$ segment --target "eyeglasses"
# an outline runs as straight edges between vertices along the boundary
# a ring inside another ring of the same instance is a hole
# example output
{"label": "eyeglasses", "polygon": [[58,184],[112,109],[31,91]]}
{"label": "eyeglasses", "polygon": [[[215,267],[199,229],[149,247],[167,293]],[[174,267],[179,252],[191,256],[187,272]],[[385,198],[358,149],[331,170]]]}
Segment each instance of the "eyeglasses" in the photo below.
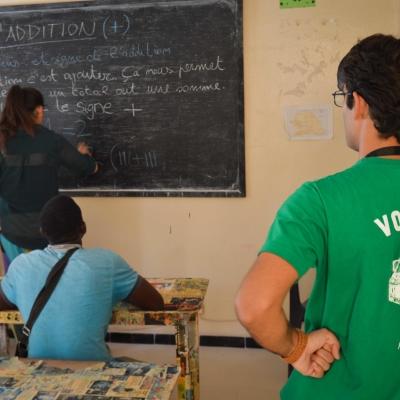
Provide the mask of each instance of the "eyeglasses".
{"label": "eyeglasses", "polygon": [[344,105],[345,99],[347,95],[348,95],[352,96],[352,92],[345,92],[341,90],[338,90],[332,93],[332,94],[334,101],[335,106],[339,107],[343,107]]}

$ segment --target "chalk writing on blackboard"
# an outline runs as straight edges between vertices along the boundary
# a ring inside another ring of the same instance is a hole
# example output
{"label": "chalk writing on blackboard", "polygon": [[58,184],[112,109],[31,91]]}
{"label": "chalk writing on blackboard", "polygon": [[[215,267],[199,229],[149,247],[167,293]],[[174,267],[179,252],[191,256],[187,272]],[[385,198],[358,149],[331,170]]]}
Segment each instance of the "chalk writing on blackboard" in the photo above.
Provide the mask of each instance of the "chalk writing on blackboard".
{"label": "chalk writing on blackboard", "polygon": [[153,1],[141,2],[107,1],[0,8],[0,97],[1,107],[9,87],[15,84],[34,86],[42,91],[46,100],[46,125],[73,142],[85,140],[92,148],[101,165],[100,173],[81,182],[63,173],[61,187],[75,195],[129,195],[244,196],[244,164],[241,0],[207,0]]}

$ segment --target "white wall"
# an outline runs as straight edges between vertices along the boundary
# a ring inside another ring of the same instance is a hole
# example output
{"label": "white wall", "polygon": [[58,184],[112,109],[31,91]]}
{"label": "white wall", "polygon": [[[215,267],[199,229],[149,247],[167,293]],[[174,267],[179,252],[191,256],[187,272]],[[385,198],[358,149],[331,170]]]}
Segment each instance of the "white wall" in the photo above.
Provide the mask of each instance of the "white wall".
{"label": "white wall", "polygon": [[[103,246],[119,252],[144,276],[198,276],[211,279],[201,323],[201,334],[243,335],[244,331],[236,321],[233,308],[234,297],[241,280],[253,261],[280,204],[301,182],[328,174],[351,165],[357,157],[345,147],[340,110],[334,109],[334,139],[325,141],[289,141],[284,130],[282,108],[289,105],[306,106],[332,103],[331,93],[336,89],[336,70],[338,62],[358,39],[377,32],[397,34],[399,23],[399,0],[317,0],[314,8],[279,10],[279,0],[244,0],[245,133],[247,197],[242,199],[188,198],[78,198],[88,225],[85,246]],[[39,1],[16,1],[0,0],[0,5],[41,3]]]}

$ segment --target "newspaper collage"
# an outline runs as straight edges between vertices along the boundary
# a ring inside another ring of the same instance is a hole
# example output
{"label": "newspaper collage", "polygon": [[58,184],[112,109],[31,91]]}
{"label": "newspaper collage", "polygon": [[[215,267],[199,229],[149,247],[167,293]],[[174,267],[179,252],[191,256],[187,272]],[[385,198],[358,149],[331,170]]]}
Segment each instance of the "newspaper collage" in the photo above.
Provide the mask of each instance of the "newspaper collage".
{"label": "newspaper collage", "polygon": [[113,310],[113,314],[111,324],[122,325],[174,325],[182,319],[186,319],[188,314],[192,314],[197,312],[202,308],[209,281],[203,278],[148,278],[148,280],[161,294],[165,303],[164,310],[160,311],[141,311],[131,304],[123,302],[119,303]]}
{"label": "newspaper collage", "polygon": [[195,278],[155,279],[150,278],[149,281],[162,295],[165,302],[165,310],[171,310],[190,311],[198,309],[201,307],[208,285],[208,279]]}
{"label": "newspaper collage", "polygon": [[175,385],[179,372],[178,367],[173,365],[161,365],[139,362],[130,362],[114,361],[94,363],[89,367],[82,369],[59,368],[47,365],[44,361],[29,361],[23,362],[15,358],[0,358],[0,399],[5,400],[128,400],[165,400],[169,399]]}

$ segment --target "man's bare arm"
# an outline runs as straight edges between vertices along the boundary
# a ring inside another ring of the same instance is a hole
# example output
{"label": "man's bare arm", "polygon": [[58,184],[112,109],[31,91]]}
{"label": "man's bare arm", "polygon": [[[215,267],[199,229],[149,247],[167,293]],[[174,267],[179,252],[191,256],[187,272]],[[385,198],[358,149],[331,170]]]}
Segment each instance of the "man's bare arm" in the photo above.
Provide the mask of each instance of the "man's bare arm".
{"label": "man's bare arm", "polygon": [[236,310],[239,320],[260,345],[275,353],[282,355],[288,355],[296,343],[296,335],[293,328],[290,327],[282,306],[284,299],[290,288],[298,277],[296,270],[283,259],[271,253],[262,253],[257,259],[241,285],[239,292],[236,299]]}
{"label": "man's bare arm", "polygon": [[17,308],[15,305],[10,302],[4,294],[0,286],[0,309],[1,311],[6,310],[16,310]]}
{"label": "man's bare arm", "polygon": [[[283,302],[291,287],[298,277],[297,271],[286,261],[280,257],[271,253],[262,253],[257,259],[242,283],[236,299],[236,310],[239,320],[260,345],[273,352],[283,356],[290,354],[297,344],[298,335],[295,329],[289,325],[283,307]],[[339,343],[334,335],[326,329],[320,329],[309,334],[306,347],[298,361],[294,362],[293,366],[303,374],[321,378],[334,360],[339,358]]]}
{"label": "man's bare arm", "polygon": [[136,285],[130,294],[125,300],[126,301],[142,309],[147,310],[162,310],[164,307],[164,302],[162,297],[160,293],[144,278],[139,275],[138,277],[138,281]]}

